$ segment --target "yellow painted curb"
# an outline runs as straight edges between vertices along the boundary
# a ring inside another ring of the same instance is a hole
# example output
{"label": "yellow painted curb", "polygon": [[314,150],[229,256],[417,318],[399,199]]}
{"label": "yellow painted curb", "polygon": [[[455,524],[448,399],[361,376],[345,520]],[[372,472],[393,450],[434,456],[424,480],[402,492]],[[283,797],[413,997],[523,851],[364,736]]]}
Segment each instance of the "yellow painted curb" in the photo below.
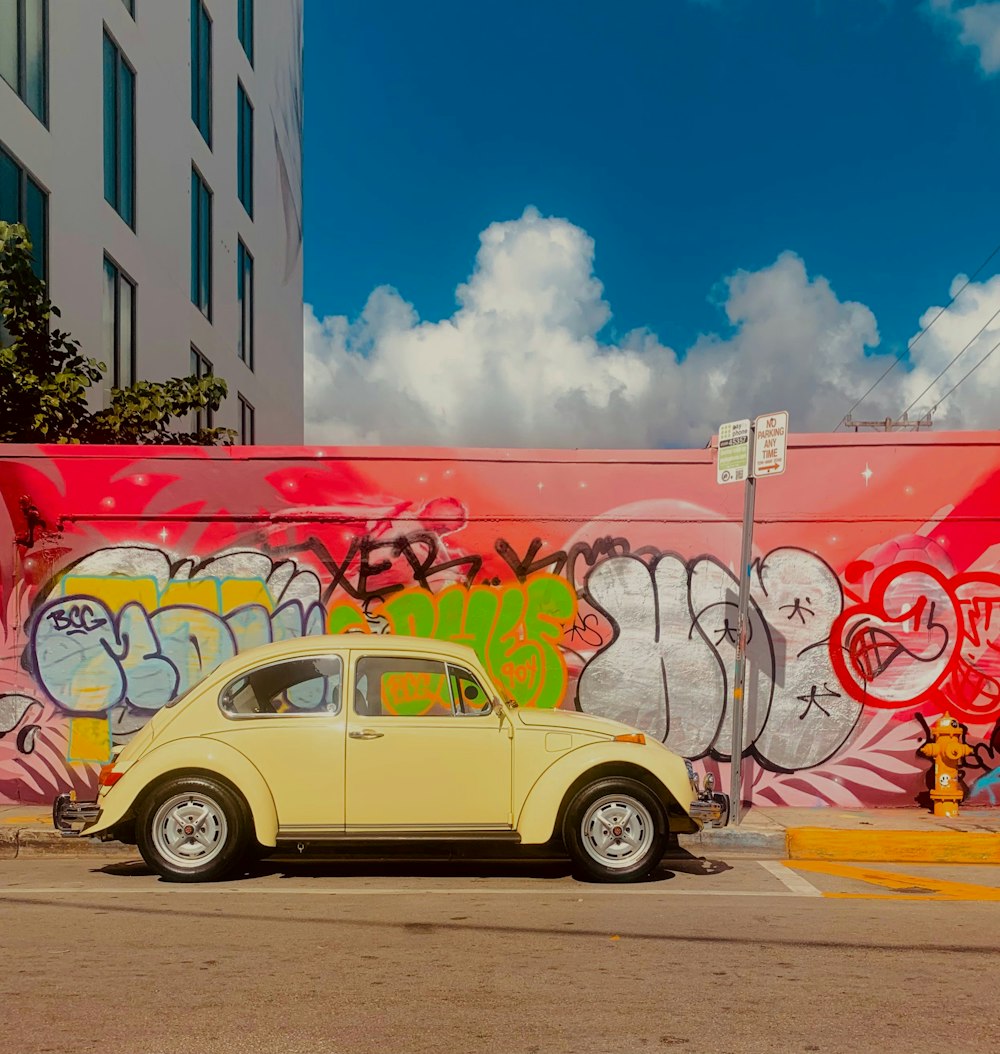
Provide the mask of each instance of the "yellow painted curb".
{"label": "yellow painted curb", "polygon": [[1000,832],[904,831],[861,831],[824,828],[790,828],[786,830],[787,854],[790,860],[892,862],[1000,864]]}

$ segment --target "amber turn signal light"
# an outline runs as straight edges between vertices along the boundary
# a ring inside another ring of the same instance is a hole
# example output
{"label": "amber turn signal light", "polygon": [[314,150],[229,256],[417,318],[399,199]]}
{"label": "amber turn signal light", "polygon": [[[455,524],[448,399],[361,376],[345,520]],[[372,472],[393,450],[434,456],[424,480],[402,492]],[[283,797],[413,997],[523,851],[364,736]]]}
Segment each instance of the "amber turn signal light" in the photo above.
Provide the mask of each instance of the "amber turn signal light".
{"label": "amber turn signal light", "polygon": [[641,745],[645,745],[645,736],[641,733],[633,733],[631,734],[624,734],[614,737],[615,742],[626,742]]}
{"label": "amber turn signal light", "polygon": [[114,762],[101,767],[99,773],[98,782],[99,786],[106,787],[110,787],[116,784],[122,777],[124,773],[114,771]]}

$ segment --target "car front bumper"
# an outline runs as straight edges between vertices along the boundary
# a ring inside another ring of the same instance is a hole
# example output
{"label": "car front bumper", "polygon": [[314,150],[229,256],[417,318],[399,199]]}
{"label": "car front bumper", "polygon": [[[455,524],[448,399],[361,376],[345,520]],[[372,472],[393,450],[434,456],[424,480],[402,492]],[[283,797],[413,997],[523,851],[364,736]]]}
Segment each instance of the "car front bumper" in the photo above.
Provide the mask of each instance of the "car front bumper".
{"label": "car front bumper", "polygon": [[730,800],[728,795],[718,792],[703,793],[689,805],[688,810],[690,816],[701,824],[716,827],[723,827],[727,825],[730,817]]}
{"label": "car front bumper", "polygon": [[99,818],[101,810],[100,805],[97,801],[77,801],[72,793],[59,794],[53,803],[52,815],[54,828],[64,837],[77,837],[85,833],[86,829],[94,825]]}

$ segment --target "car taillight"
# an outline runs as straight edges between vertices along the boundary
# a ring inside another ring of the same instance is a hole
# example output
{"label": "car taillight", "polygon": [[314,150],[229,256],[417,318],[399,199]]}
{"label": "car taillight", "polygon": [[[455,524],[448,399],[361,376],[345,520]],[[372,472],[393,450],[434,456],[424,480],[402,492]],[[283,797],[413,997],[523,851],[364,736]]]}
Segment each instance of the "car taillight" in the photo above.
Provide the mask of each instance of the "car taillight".
{"label": "car taillight", "polygon": [[111,787],[117,783],[125,773],[115,771],[113,761],[112,763],[102,766],[99,772],[98,783],[100,787]]}
{"label": "car taillight", "polygon": [[631,734],[623,734],[615,737],[615,742],[626,742],[641,745],[645,745],[645,736],[641,733],[633,733]]}

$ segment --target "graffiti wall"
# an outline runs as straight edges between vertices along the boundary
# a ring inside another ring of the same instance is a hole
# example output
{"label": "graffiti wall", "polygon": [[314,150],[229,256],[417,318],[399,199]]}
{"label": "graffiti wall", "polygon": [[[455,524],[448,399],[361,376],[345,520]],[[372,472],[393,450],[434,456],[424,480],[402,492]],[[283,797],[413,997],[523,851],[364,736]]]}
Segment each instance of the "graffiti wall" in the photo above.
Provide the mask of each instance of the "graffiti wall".
{"label": "graffiti wall", "polygon": [[[715,484],[714,452],[526,452],[417,450],[60,448],[8,447],[0,451],[0,802],[47,802],[64,788],[92,795],[98,768],[154,714],[234,654],[269,641],[331,632],[404,633],[465,642],[474,648],[497,683],[522,706],[572,708],[632,723],[727,782],[732,746],[732,682],[736,643],[741,490]],[[1000,805],[1000,439],[991,434],[793,437],[787,475],[759,483],[751,597],[743,751],[752,801],[760,805],[908,806],[923,799],[929,766],[916,753],[934,719],[946,710],[966,724],[973,750],[963,769],[970,804]]]}

